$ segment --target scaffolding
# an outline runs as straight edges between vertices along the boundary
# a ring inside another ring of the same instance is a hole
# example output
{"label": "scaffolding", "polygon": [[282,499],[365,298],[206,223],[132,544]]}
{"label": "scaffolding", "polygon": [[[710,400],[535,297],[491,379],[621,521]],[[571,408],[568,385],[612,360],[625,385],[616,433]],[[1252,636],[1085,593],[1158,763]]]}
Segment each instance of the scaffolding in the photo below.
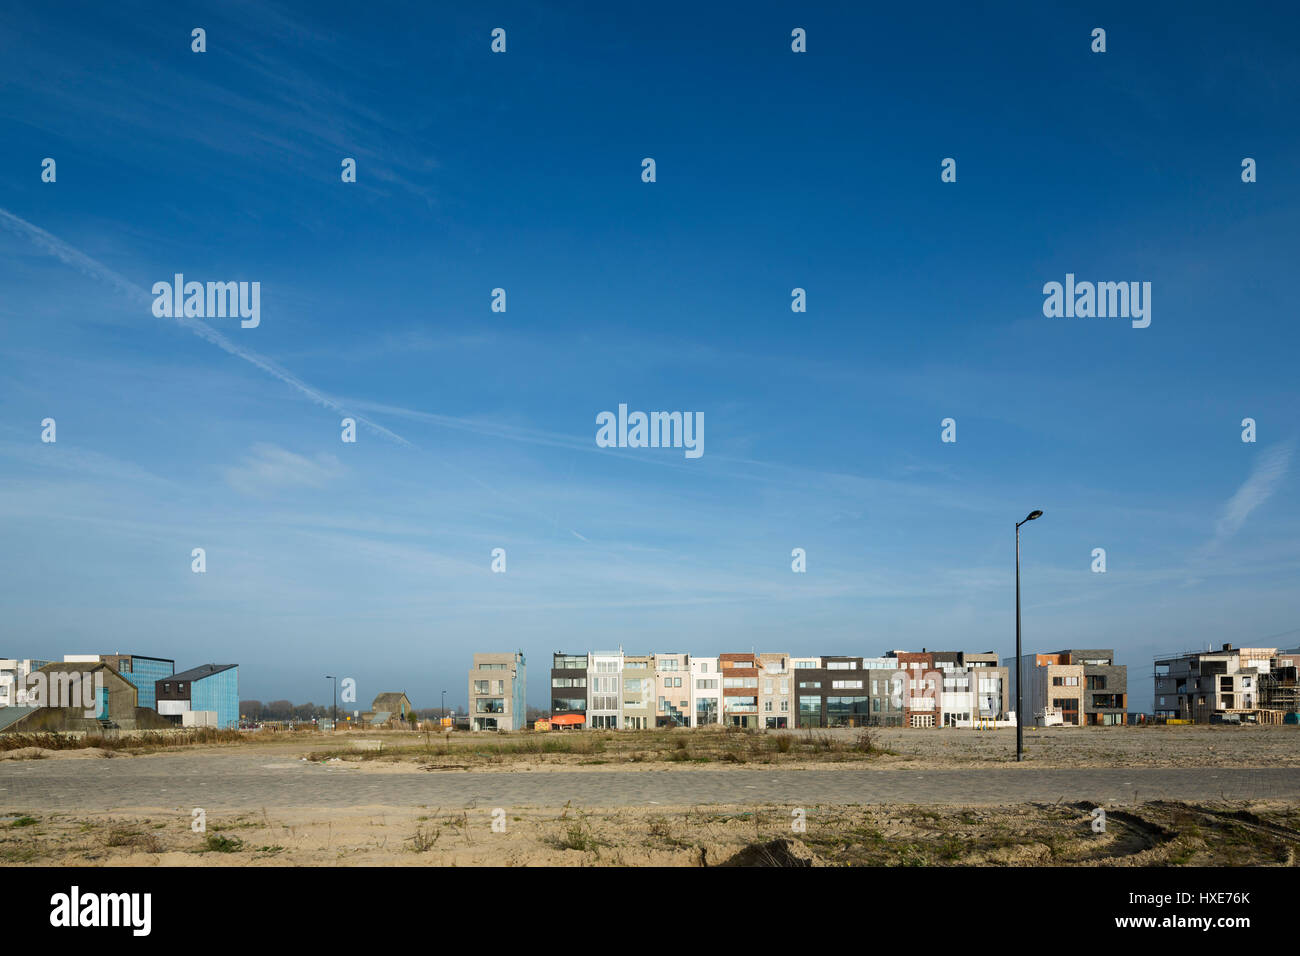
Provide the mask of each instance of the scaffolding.
{"label": "scaffolding", "polygon": [[[1211,703],[1202,704],[1193,701],[1197,694],[1188,682],[1223,673],[1215,664],[1202,661],[1202,656],[1237,652],[1244,668],[1255,672],[1256,680],[1255,708],[1228,708],[1226,712],[1252,714],[1259,723],[1278,724],[1285,722],[1285,714],[1300,714],[1300,684],[1296,666],[1278,666],[1279,651],[1270,648],[1271,654],[1267,659],[1261,655],[1262,648],[1236,648],[1226,645],[1217,649],[1197,650],[1154,656],[1151,676],[1154,681],[1171,678],[1178,682],[1171,693],[1177,703],[1173,707],[1166,705],[1165,710],[1177,710],[1176,716],[1165,715],[1170,719],[1185,720],[1204,724],[1215,711]],[[1181,675],[1172,673],[1169,665],[1180,661],[1187,663],[1187,672]],[[1157,682],[1154,703],[1160,697]]]}
{"label": "scaffolding", "polygon": [[1297,680],[1297,666],[1275,668],[1259,676],[1258,702],[1260,709],[1285,713],[1300,712],[1300,684]]}

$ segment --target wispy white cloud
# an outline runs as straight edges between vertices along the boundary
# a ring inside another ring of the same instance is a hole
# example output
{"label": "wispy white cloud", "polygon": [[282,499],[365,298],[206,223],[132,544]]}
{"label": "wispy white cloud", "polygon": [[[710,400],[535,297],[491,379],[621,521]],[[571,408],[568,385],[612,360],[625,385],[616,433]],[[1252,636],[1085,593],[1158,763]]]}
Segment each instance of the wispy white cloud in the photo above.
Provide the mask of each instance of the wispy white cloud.
{"label": "wispy white cloud", "polygon": [[1239,531],[1252,513],[1272,497],[1286,475],[1294,449],[1294,439],[1263,451],[1247,479],[1225,505],[1216,526],[1214,538],[1206,545],[1206,552],[1213,551]]}
{"label": "wispy white cloud", "polygon": [[252,454],[246,457],[240,465],[227,469],[225,475],[227,483],[237,491],[263,498],[281,489],[306,487],[322,488],[344,473],[344,468],[335,456],[322,453],[310,458],[267,443],[257,443],[252,448]]}
{"label": "wispy white cloud", "polygon": [[87,479],[100,480],[105,479],[135,484],[164,484],[164,480],[132,463],[123,461],[90,449],[79,448],[66,442],[45,443],[0,441],[0,457],[16,460],[40,468],[70,472]]}

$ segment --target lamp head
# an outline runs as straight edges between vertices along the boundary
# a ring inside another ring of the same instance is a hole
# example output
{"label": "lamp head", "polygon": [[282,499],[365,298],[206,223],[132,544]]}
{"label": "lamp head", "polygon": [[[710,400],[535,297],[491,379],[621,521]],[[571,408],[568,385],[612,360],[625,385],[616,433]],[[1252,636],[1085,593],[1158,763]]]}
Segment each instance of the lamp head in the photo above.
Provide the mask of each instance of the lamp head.
{"label": "lamp head", "polygon": [[1026,517],[1025,521],[1029,521],[1037,519],[1043,515],[1043,511],[1039,510],[1034,510]]}

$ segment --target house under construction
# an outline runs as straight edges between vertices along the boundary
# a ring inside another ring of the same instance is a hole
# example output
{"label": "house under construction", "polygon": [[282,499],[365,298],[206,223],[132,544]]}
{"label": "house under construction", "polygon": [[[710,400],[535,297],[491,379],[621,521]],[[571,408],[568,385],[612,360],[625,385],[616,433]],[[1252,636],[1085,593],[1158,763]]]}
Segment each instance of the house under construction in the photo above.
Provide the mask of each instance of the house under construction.
{"label": "house under construction", "polygon": [[1214,715],[1236,714],[1261,723],[1294,723],[1300,720],[1300,690],[1297,680],[1297,669],[1300,664],[1300,651],[1280,651],[1276,648],[1237,648],[1225,643],[1219,650],[1190,652],[1171,657],[1156,659],[1154,670],[1154,712],[1157,717],[1208,724]]}

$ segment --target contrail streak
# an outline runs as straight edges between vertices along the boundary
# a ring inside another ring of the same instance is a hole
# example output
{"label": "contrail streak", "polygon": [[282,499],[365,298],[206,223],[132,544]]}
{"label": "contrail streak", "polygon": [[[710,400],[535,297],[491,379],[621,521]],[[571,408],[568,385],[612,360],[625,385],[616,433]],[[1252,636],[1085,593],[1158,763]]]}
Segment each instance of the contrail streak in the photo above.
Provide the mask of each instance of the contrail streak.
{"label": "contrail streak", "polygon": [[[246,361],[295,389],[316,403],[346,416],[350,415],[375,432],[403,446],[413,448],[412,443],[389,429],[347,409],[341,404],[300,379],[271,360],[234,342],[206,323],[192,317],[178,316],[174,318],[178,324],[230,354]],[[38,247],[86,275],[112,285],[129,298],[148,304],[154,299],[146,290],[44,230],[0,208],[0,225],[29,240]]]}

